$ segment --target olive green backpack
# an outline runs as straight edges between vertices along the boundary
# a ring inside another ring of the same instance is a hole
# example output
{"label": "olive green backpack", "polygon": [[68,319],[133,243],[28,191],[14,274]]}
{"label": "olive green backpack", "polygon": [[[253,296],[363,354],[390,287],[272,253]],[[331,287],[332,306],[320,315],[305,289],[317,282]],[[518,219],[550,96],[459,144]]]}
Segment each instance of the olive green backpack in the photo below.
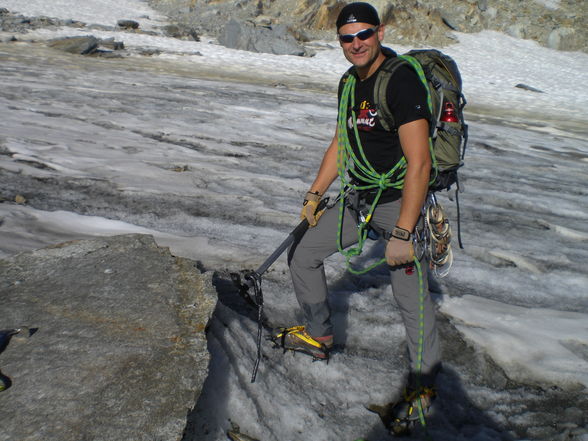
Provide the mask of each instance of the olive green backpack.
{"label": "olive green backpack", "polygon": [[459,191],[458,169],[462,166],[467,142],[467,125],[464,120],[463,111],[466,101],[462,91],[462,80],[456,63],[452,58],[435,49],[413,50],[396,57],[388,57],[378,72],[374,92],[375,105],[380,117],[380,122],[385,130],[396,130],[393,115],[386,103],[386,92],[389,81],[398,67],[405,64],[410,65],[417,73],[423,84],[427,87],[431,119],[430,123],[432,144],[437,170],[437,176],[431,187],[432,191],[450,189],[454,183]]}
{"label": "olive green backpack", "polygon": [[[464,165],[464,157],[468,136],[468,127],[464,120],[463,109],[466,104],[466,100],[462,92],[462,82],[460,73],[456,63],[451,57],[435,49],[424,49],[422,50],[412,50],[402,55],[387,57],[379,71],[376,80],[374,92],[375,106],[380,116],[380,122],[384,129],[390,131],[397,129],[393,115],[387,104],[386,97],[387,86],[394,73],[401,65],[408,64],[415,70],[428,92],[428,103],[431,114],[430,129],[435,177],[430,186],[431,191],[449,190],[455,183],[455,196],[457,207],[458,237],[459,245],[463,248],[460,231],[460,215],[458,194],[460,190],[458,175],[458,169]],[[383,48],[385,55],[396,55],[391,49]]]}

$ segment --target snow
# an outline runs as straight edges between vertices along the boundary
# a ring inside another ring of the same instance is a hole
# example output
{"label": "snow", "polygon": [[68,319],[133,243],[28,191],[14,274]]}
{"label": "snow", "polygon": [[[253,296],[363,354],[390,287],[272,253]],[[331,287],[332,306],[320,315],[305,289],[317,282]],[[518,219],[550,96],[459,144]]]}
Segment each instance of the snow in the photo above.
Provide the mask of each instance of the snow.
{"label": "snow", "polygon": [[[585,68],[588,62],[588,53],[568,53],[542,47],[534,41],[517,39],[494,31],[484,31],[477,34],[455,33],[460,43],[442,50],[456,60],[462,73],[464,87],[468,92],[468,101],[472,106],[500,107],[516,114],[518,110],[557,118],[582,121],[586,100],[585,94],[578,93],[577,84],[588,84],[588,72]],[[123,35],[126,47],[139,46],[157,48],[165,51],[163,58],[186,58],[186,54],[201,53],[193,62],[211,67],[220,67],[245,74],[252,71],[277,78],[295,75],[300,78],[328,85],[336,85],[341,72],[349,66],[335,42],[320,42],[333,50],[319,50],[315,57],[277,56],[269,54],[258,54],[229,49],[210,43],[211,39],[202,38],[202,42],[186,41],[139,33]],[[140,1],[96,1],[79,3],[72,0],[51,1],[50,6],[44,0],[30,0],[24,3],[19,0],[1,0],[0,5],[14,12],[32,15],[46,15],[114,26],[121,17],[144,21],[147,29],[159,26],[159,16]],[[31,37],[49,38],[66,35],[83,35],[89,32],[82,29],[64,28],[57,32],[45,29],[30,33]],[[520,82],[541,90],[558,91],[554,93],[537,94],[513,87]],[[116,37],[121,33],[92,30],[92,35],[103,38]],[[394,49],[400,52],[408,51],[411,47],[394,44]],[[117,6],[108,7],[111,2]],[[271,64],[271,72],[266,68]]]}
{"label": "snow", "polygon": [[[332,93],[347,64],[336,42],[315,42],[316,57],[308,58],[253,53],[227,49],[204,37],[199,43],[137,33],[91,31],[94,36],[123,40],[126,48],[153,47],[164,51],[155,61],[204,73],[218,72],[219,78],[244,79],[240,84],[201,79],[181,74],[170,79],[165,96],[153,88],[148,73],[137,72],[132,83],[113,84],[90,70],[82,82],[72,73],[66,100],[52,101],[45,81],[19,80],[39,99],[7,109],[12,102],[0,95],[3,116],[1,138],[12,156],[0,155],[0,168],[39,177],[56,175],[112,183],[120,192],[154,200],[172,194],[193,204],[195,214],[171,213],[161,224],[156,214],[140,213],[119,221],[116,213],[88,217],[73,211],[46,211],[25,205],[0,203],[0,256],[7,257],[15,253],[74,238],[137,232],[151,234],[175,253],[214,265],[251,266],[262,262],[295,224],[298,200],[311,181],[334,126],[335,99]],[[465,193],[461,196],[465,250],[455,249],[455,266],[436,299],[440,310],[477,349],[488,354],[511,378],[523,383],[556,384],[563,388],[588,387],[588,273],[584,267],[588,254],[587,140],[588,54],[560,52],[495,32],[486,31],[478,34],[455,34],[459,42],[442,50],[458,61],[467,95],[473,145],[464,174]],[[402,325],[389,308],[391,293],[384,273],[376,271],[364,285],[343,273],[343,258],[336,256],[326,264],[327,276],[338,280],[336,308],[354,310],[346,317],[347,345],[404,335]],[[158,29],[166,20],[139,0],[26,0],[0,0],[0,7],[31,16],[42,15],[113,26],[118,19],[137,19],[144,29]],[[390,366],[342,356],[343,363],[310,364],[308,376],[321,375],[327,383],[349,382],[349,392],[341,391],[341,402],[357,403],[361,388],[356,372],[375,377]],[[322,401],[319,394],[301,394],[299,406],[280,409],[278,403],[256,404],[279,420],[284,434],[306,418],[317,439],[328,439],[334,428],[308,416],[305,402]],[[256,398],[231,381],[226,387],[228,405],[236,415],[246,415]],[[268,305],[269,313],[294,320],[297,306],[290,291]],[[247,379],[255,349],[251,340],[242,348],[232,348],[245,361],[229,365]],[[286,264],[282,258],[274,264],[269,292],[287,287]],[[26,38],[43,39],[89,33],[83,29],[65,28],[55,31],[40,28]],[[212,334],[234,333],[237,341],[256,334],[255,323],[243,334],[234,322]],[[299,392],[304,379],[294,379],[292,384],[265,384],[262,390]],[[260,377],[272,382],[269,369],[294,369],[295,362],[288,359],[282,365],[261,366]],[[387,384],[379,391],[366,390],[362,400],[384,401]],[[340,410],[352,421],[367,417],[352,407]],[[545,92],[537,93],[513,87],[521,82]],[[153,93],[143,104],[140,112],[133,108],[133,102]],[[239,205],[239,218],[221,210]],[[161,104],[169,95],[183,106]],[[12,90],[10,79],[0,79],[0,87]],[[80,110],[78,120],[71,119],[72,107]],[[366,256],[377,254],[379,245],[375,243]],[[124,92],[130,101],[121,103],[117,95]],[[411,49],[390,43],[399,53]],[[41,164],[46,168],[26,166],[24,161]],[[297,82],[311,89],[287,87]],[[452,210],[453,203],[444,198],[442,203]],[[542,2],[556,8],[559,1]],[[214,344],[230,344],[229,337]]]}
{"label": "snow", "polygon": [[451,298],[444,301],[441,310],[458,320],[458,328],[477,344],[487,349],[490,355],[504,368],[508,371],[509,377],[521,381],[529,377],[540,379],[546,383],[571,382],[576,381],[586,385],[588,381],[588,363],[573,347],[585,344],[588,327],[586,320],[586,314],[538,308],[526,308],[510,305],[507,309],[503,303],[468,295],[458,298]]}
{"label": "snow", "polygon": [[1,7],[5,7],[13,13],[17,13],[27,16],[44,16],[66,20],[70,19],[83,22],[89,25],[96,24],[108,26],[115,26],[119,19],[137,20],[141,25],[158,20],[165,21],[164,17],[154,11],[144,2],[139,1],[97,0],[86,0],[82,2],[73,0],[67,1],[60,0],[49,2],[45,0],[6,0],[1,3]]}

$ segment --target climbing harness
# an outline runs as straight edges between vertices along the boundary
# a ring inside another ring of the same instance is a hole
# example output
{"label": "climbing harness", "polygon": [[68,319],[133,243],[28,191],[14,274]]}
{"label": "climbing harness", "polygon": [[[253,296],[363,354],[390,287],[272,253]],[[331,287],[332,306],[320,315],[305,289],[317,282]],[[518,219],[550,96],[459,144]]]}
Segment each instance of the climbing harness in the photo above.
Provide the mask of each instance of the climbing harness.
{"label": "climbing harness", "polygon": [[[342,91],[338,117],[338,140],[339,146],[337,159],[338,173],[341,183],[339,198],[339,210],[337,244],[339,252],[345,256],[348,269],[352,274],[363,274],[384,263],[387,259],[383,258],[364,269],[354,269],[350,259],[361,254],[366,240],[374,237],[374,231],[383,233],[370,225],[370,221],[383,192],[389,188],[402,189],[406,172],[406,160],[403,156],[392,169],[385,173],[378,173],[369,162],[363,150],[356,123],[354,90],[356,81],[354,75],[349,75]],[[441,206],[432,192],[428,194],[423,213],[425,227],[421,229],[417,227],[413,236],[413,248],[419,261],[426,254],[438,275],[445,276],[451,267],[452,255],[450,245],[451,233],[447,219]],[[348,195],[352,192],[369,192],[374,196],[366,212],[354,210],[358,216],[358,245],[345,250],[342,245],[342,231],[344,212]],[[351,109],[351,122],[355,138],[358,154],[354,150],[349,139],[347,127],[347,109]],[[433,164],[433,170],[437,169],[432,143],[429,137],[429,147]],[[436,179],[436,173],[432,174],[430,184]],[[365,182],[363,186],[357,182]]]}
{"label": "climbing harness", "polygon": [[[403,157],[393,168],[386,173],[379,174],[368,161],[362,148],[356,122],[357,118],[353,109],[355,105],[355,76],[349,75],[343,89],[339,105],[338,120],[338,148],[337,163],[338,173],[341,183],[337,242],[338,250],[346,258],[348,270],[355,274],[362,274],[385,262],[384,258],[363,270],[357,270],[352,267],[350,261],[352,257],[360,255],[369,232],[368,227],[370,220],[384,190],[391,188],[401,189],[403,185],[403,179],[406,169],[406,161]],[[358,245],[344,251],[342,244],[342,229],[345,204],[345,194],[350,189],[355,191],[370,190],[377,190],[368,212],[358,225]],[[351,109],[352,125],[360,157],[356,156],[348,136],[347,125],[347,109]],[[348,178],[349,174],[367,185],[358,185]]]}

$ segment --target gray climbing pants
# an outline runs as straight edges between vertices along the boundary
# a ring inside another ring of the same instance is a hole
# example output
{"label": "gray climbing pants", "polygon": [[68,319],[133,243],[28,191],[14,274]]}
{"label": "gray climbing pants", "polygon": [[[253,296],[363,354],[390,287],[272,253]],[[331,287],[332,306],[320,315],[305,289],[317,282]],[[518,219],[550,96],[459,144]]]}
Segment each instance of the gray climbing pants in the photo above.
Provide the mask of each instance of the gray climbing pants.
{"label": "gray climbing pants", "polygon": [[[317,225],[309,229],[299,242],[293,244],[289,251],[288,260],[296,296],[305,316],[307,331],[313,336],[318,337],[333,334],[326,279],[323,260],[338,250],[337,239],[339,220],[339,204],[324,212]],[[424,378],[433,378],[440,363],[440,354],[439,341],[436,326],[434,306],[428,291],[426,262],[422,262],[422,276],[419,281],[418,270],[410,271],[403,267],[389,268],[393,293],[398,305],[405,326],[411,373],[421,372]],[[373,213],[371,224],[390,232],[399,216],[400,200],[379,204]],[[356,214],[347,206],[344,210],[341,238],[342,248],[346,248],[358,242]],[[424,332],[420,341],[419,330],[421,325]]]}

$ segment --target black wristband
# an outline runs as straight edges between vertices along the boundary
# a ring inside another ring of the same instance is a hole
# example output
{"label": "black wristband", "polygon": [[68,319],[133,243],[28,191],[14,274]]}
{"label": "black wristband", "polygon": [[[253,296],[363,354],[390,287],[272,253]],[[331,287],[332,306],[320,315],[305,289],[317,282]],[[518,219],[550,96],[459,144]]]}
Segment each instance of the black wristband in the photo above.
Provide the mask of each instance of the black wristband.
{"label": "black wristband", "polygon": [[391,234],[392,237],[405,241],[409,241],[411,237],[411,233],[407,230],[397,226],[395,226]]}

